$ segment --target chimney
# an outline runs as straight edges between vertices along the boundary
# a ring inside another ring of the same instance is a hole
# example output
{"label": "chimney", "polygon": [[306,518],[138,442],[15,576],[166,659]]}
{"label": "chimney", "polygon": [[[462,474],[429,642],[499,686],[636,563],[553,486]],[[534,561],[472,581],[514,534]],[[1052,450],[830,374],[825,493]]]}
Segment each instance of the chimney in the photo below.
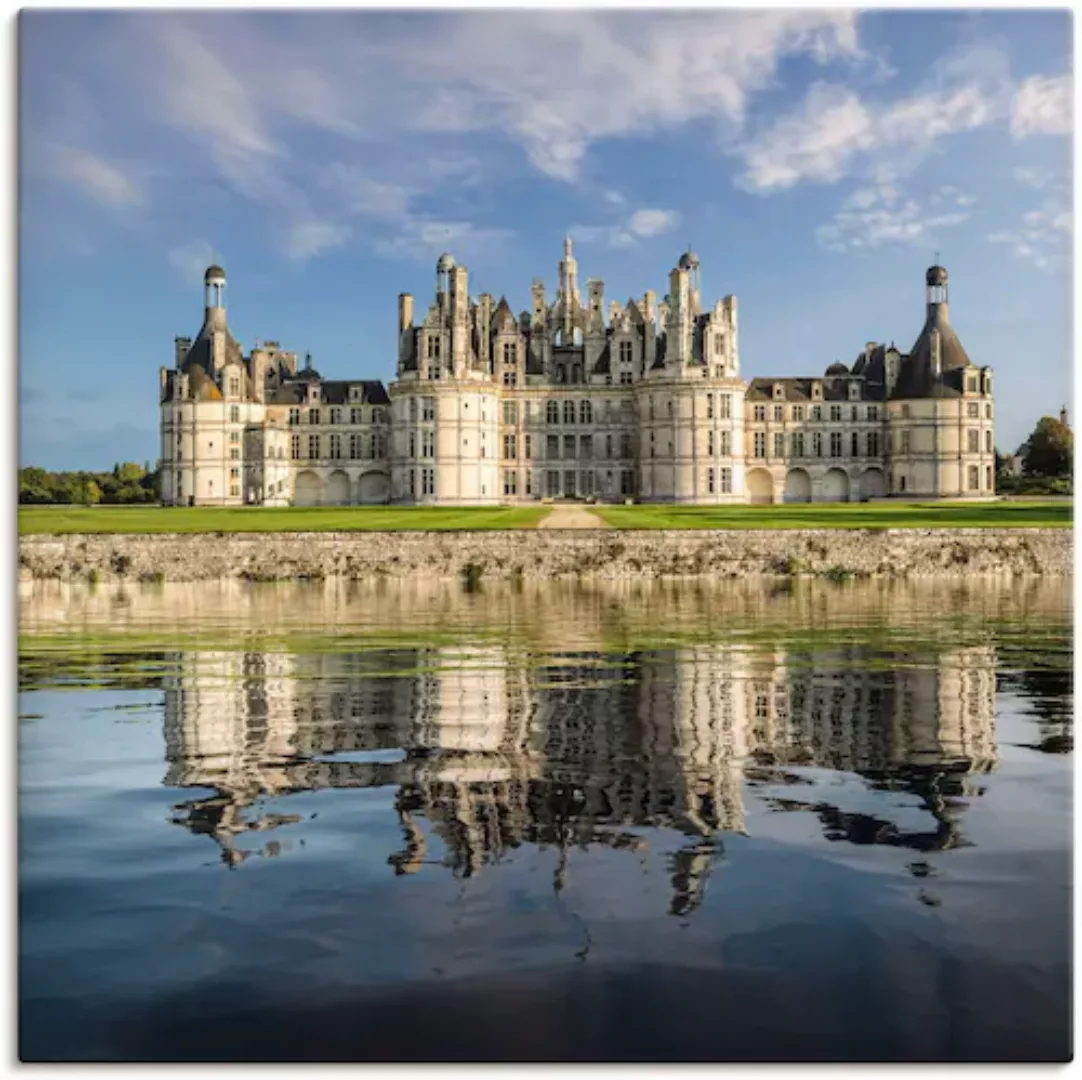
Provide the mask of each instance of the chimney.
{"label": "chimney", "polygon": [[411,294],[403,293],[399,295],[399,330],[400,334],[413,325],[413,298]]}

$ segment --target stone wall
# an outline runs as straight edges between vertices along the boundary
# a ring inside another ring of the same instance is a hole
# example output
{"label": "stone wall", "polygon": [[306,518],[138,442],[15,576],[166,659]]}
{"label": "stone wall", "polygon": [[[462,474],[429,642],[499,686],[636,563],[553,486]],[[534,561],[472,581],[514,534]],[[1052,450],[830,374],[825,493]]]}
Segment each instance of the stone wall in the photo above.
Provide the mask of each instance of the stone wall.
{"label": "stone wall", "polygon": [[1069,575],[1072,571],[1072,532],[1068,529],[828,530],[559,531],[280,533],[25,536],[20,538],[20,576],[24,578],[193,581],[222,579],[279,580],[434,576],[438,577],[547,579],[552,578],[706,577],[731,578],[760,575],[912,577],[1001,575]]}

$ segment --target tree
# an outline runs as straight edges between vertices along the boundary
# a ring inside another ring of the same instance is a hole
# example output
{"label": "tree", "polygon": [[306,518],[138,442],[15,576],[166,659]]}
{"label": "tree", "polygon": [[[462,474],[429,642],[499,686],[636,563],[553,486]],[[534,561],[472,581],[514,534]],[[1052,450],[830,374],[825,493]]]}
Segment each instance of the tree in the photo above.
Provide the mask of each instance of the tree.
{"label": "tree", "polygon": [[1023,462],[1025,476],[1054,477],[1067,477],[1072,474],[1073,456],[1073,434],[1067,424],[1050,416],[1040,418],[1028,441]]}

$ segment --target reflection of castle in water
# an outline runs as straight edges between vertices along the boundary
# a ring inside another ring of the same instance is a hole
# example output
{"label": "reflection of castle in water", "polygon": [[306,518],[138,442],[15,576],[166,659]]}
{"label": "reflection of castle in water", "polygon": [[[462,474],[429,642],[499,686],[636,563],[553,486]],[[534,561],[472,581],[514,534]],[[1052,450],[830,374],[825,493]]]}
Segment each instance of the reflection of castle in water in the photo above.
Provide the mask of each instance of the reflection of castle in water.
{"label": "reflection of castle in water", "polygon": [[[791,799],[769,799],[772,809],[815,810],[831,838],[940,850],[960,843],[958,795],[971,794],[971,777],[994,764],[994,657],[992,648],[955,649],[918,664],[855,647],[813,656],[725,645],[626,655],[521,656],[502,646],[394,650],[349,654],[192,653],[184,656],[166,686],[165,726],[168,785],[211,787],[216,793],[178,806],[179,822],[215,838],[230,866],[252,855],[242,836],[300,820],[299,816],[263,814],[253,805],[265,797],[325,788],[394,786],[404,845],[387,859],[396,874],[410,874],[434,859],[433,833],[456,875],[470,876],[525,842],[558,849],[557,890],[567,883],[567,852],[583,844],[642,851],[650,842],[643,830],[668,828],[685,837],[672,859],[673,913],[696,907],[725,832],[745,830],[743,783],[793,782],[798,765],[859,772],[873,785],[916,792],[936,823],[930,831],[904,833],[889,823]],[[272,840],[261,853],[277,854],[281,846]]]}

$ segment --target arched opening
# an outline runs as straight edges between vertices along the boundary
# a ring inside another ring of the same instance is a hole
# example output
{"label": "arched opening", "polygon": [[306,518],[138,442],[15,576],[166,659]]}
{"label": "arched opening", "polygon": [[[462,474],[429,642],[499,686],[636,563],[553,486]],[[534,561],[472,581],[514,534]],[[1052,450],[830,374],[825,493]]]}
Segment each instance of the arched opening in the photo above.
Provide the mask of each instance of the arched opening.
{"label": "arched opening", "polygon": [[370,471],[361,476],[358,482],[358,504],[378,504],[388,501],[389,487],[388,479],[385,473]]}
{"label": "arched opening", "polygon": [[849,477],[842,469],[832,468],[827,471],[822,481],[821,494],[822,501],[835,502],[845,502],[849,501],[850,487]]}
{"label": "arched opening", "polygon": [[328,505],[342,506],[350,504],[350,481],[347,473],[342,470],[336,470],[330,475],[327,488],[327,496],[326,501]]}
{"label": "arched opening", "polygon": [[885,498],[887,494],[886,480],[883,471],[877,468],[868,468],[861,477],[860,493],[862,500]]}
{"label": "arched opening", "polygon": [[784,503],[806,503],[811,501],[811,480],[809,474],[804,469],[791,469],[786,476],[784,495]]}
{"label": "arched opening", "polygon": [[322,483],[316,472],[309,470],[304,470],[297,475],[295,483],[293,502],[295,506],[316,506],[321,504],[322,498]]}
{"label": "arched opening", "polygon": [[773,480],[769,472],[763,469],[753,469],[746,476],[746,486],[750,501],[755,504],[769,504],[773,502]]}

